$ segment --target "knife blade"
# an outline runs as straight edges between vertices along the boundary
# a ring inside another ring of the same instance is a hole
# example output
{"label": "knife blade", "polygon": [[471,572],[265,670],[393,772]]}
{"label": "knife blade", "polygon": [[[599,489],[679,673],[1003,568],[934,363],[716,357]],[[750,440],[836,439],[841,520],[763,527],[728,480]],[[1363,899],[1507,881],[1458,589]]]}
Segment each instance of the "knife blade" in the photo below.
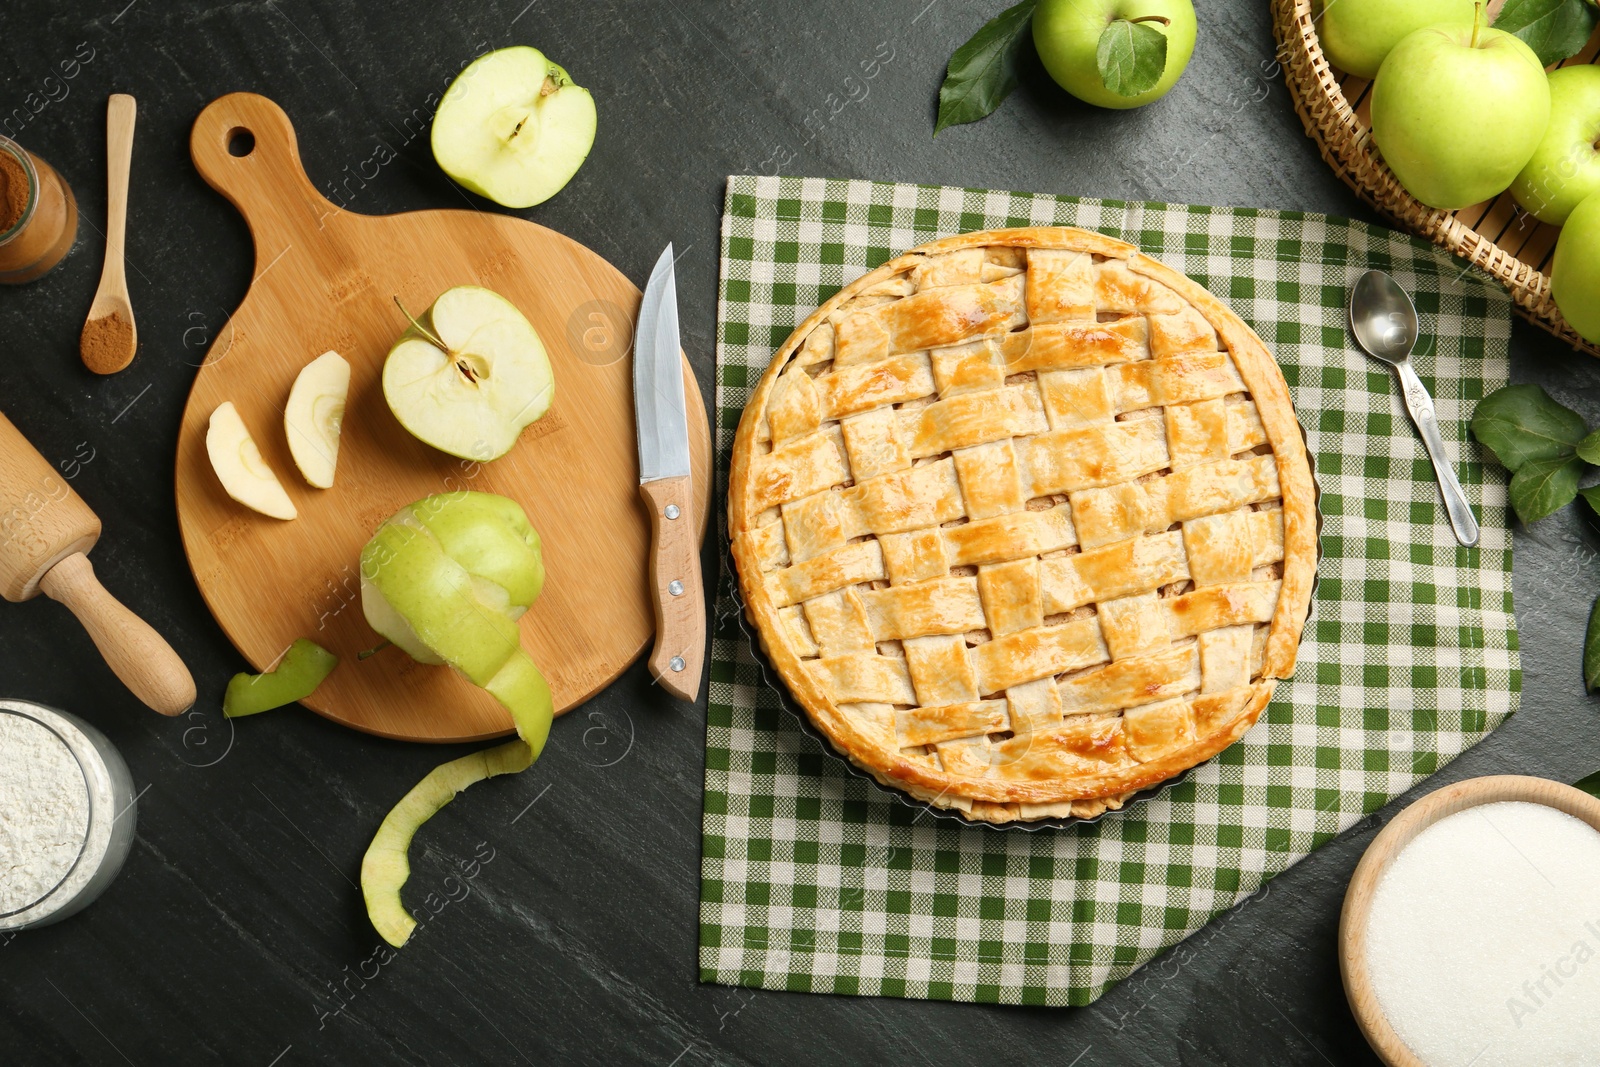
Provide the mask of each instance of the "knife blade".
{"label": "knife blade", "polygon": [[643,294],[633,348],[634,394],[641,497],[650,511],[652,528],[651,585],[656,624],[656,642],[648,663],[652,676],[669,692],[691,702],[697,697],[704,662],[706,625],[693,497],[673,253],[670,242],[656,263]]}

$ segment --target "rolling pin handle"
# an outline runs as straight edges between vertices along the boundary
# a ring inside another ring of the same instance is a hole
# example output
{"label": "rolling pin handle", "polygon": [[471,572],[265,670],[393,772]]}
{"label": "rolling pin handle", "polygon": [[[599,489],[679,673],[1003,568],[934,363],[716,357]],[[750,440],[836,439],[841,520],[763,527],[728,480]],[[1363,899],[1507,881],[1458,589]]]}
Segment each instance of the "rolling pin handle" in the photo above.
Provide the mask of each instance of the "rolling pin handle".
{"label": "rolling pin handle", "polygon": [[174,650],[151,626],[114,598],[99,582],[87,557],[79,551],[64,558],[41,577],[40,589],[49,597],[68,607],[84,626],[112,670],[139,699],[162,715],[175,716],[193,707],[197,691],[192,676]]}

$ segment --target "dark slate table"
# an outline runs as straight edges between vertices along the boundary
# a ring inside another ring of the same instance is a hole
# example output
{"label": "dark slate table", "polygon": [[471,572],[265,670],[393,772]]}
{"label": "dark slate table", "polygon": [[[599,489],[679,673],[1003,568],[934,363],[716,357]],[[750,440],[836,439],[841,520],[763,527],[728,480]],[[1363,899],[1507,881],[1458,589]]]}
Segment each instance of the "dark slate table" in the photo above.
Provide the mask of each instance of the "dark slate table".
{"label": "dark slate table", "polygon": [[[65,609],[47,601],[0,605],[0,693],[69,708],[97,723],[124,751],[141,794],[136,845],[117,884],[80,917],[0,943],[0,1062],[21,1064],[580,1063],[1374,1064],[1344,1003],[1335,957],[1336,918],[1347,879],[1382,815],[1328,845],[1131,982],[1085,1010],[1039,1010],[739,990],[697,983],[696,925],[704,709],[666,701],[637,664],[603,694],[556,724],[551,745],[531,773],[479,787],[431,823],[414,851],[414,888],[434,887],[483,840],[496,851],[471,888],[379,973],[355,878],[372,831],[393,801],[440,759],[469,750],[393,743],[349,731],[296,708],[228,725],[217,710],[222,687],[242,663],[206,610],[183,559],[172,500],[178,419],[197,364],[251,277],[251,242],[239,217],[191,168],[186,137],[196,112],[227,90],[262,91],[290,112],[314,184],[342,183],[352,209],[375,214],[464,204],[416,132],[460,65],[491,46],[540,45],[596,95],[601,127],[589,162],[555,200],[522,214],[586,243],[641,283],[667,239],[678,245],[684,340],[711,403],[719,214],[726,174],[783,168],[786,172],[1328,212],[1377,221],[1318,159],[1280,80],[1261,73],[1274,48],[1264,1],[1202,3],[1200,44],[1186,76],[1163,103],[1131,114],[1094,111],[1056,89],[1032,60],[1017,94],[990,120],[929,137],[944,60],[1004,0],[829,0],[804,4],[678,0],[270,1],[247,3],[7,0],[0,10],[0,123],[69,178],[84,214],[73,256],[42,283],[0,291],[0,405],[105,520],[94,560],[106,584],[169,637],[191,665],[203,696],[192,718],[167,721],[144,709],[116,682]],[[1594,525],[1572,508],[1515,538],[1526,697],[1521,714],[1422,788],[1486,773],[1521,772],[1572,780],[1600,766],[1600,732],[1580,681],[1580,635],[1600,574]],[[128,239],[142,353],[126,373],[98,379],[80,367],[75,341],[99,274],[104,222],[103,104],[111,91],[134,93],[140,105]],[[1519,320],[1512,339],[1514,373],[1600,420],[1600,366]],[[885,41],[893,52],[867,97],[811,130],[805,123]],[[59,64],[77,56],[76,78],[61,80]]]}

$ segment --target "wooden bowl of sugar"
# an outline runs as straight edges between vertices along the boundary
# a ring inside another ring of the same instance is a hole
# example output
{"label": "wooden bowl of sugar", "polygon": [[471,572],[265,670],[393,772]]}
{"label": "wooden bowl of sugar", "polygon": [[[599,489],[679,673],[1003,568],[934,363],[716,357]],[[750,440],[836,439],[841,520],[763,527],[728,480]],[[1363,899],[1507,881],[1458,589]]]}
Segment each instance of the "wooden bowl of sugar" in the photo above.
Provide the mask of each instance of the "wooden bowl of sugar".
{"label": "wooden bowl of sugar", "polygon": [[1491,776],[1464,781],[1431,793],[1402,812],[1372,842],[1354,873],[1343,905],[1339,935],[1341,972],[1351,1009],[1371,1046],[1389,1067],[1554,1067],[1600,1063],[1600,799],[1558,782],[1523,776]]}

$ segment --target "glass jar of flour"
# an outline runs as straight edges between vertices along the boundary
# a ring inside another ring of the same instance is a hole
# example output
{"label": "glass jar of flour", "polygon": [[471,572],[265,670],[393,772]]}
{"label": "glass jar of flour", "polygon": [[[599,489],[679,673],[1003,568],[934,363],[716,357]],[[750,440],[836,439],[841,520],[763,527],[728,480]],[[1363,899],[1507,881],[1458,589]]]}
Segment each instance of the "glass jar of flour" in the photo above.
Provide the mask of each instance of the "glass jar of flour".
{"label": "glass jar of flour", "polygon": [[0,699],[0,930],[15,930],[57,922],[90,904],[117,875],[133,842],[136,812],[132,778],[123,759],[103,734],[76,716],[28,701]]}

